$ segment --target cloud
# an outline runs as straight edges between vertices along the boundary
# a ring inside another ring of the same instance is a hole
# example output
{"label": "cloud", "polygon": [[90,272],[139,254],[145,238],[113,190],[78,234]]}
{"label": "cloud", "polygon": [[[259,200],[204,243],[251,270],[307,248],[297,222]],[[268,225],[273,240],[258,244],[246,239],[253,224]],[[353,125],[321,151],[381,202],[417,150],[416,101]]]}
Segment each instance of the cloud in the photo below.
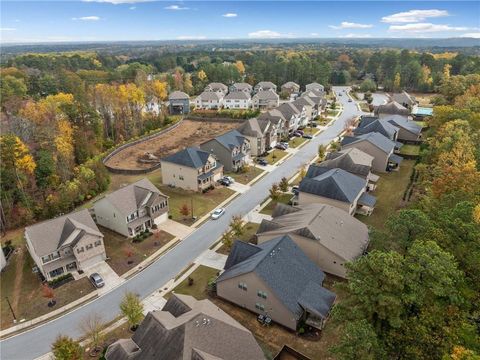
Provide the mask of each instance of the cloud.
{"label": "cloud", "polygon": [[396,13],[388,16],[382,17],[381,21],[385,23],[407,23],[418,22],[423,21],[428,18],[433,18],[449,16],[450,14],[445,10],[432,9],[428,10],[412,10],[405,12]]}
{"label": "cloud", "polygon": [[231,18],[239,16],[235,13],[225,13],[227,14],[223,14],[222,16],[227,18]]}
{"label": "cloud", "polygon": [[198,35],[181,35],[183,36],[179,36],[175,39],[180,40],[204,40],[208,38],[206,36]]}
{"label": "cloud", "polygon": [[93,2],[106,3],[110,3],[115,5],[120,4],[132,4],[134,3],[149,2],[154,0],[81,0],[84,2]]}
{"label": "cloud", "polygon": [[358,29],[371,28],[374,26],[371,24],[363,24],[350,22],[346,22],[344,21],[338,26],[333,25],[329,25],[330,28],[335,29]]}
{"label": "cloud", "polygon": [[466,31],[470,29],[466,27],[454,27],[447,25],[442,24],[422,23],[413,23],[415,24],[396,25],[392,25],[389,27],[389,31],[399,31],[413,33],[434,32],[457,31]]}
{"label": "cloud", "polygon": [[341,36],[339,37],[344,38],[369,38],[373,37],[369,34],[359,34],[349,33],[349,34]]}
{"label": "cloud", "polygon": [[467,33],[460,35],[460,37],[473,38],[480,39],[480,32],[473,32],[471,33]]}
{"label": "cloud", "polygon": [[14,28],[0,28],[0,31],[15,31],[18,29]]}
{"label": "cloud", "polygon": [[99,21],[100,19],[100,17],[96,16],[86,16],[77,18],[76,17],[72,18],[72,20],[89,21]]}
{"label": "cloud", "polygon": [[296,37],[292,34],[283,34],[275,31],[269,30],[259,30],[254,32],[248,33],[248,37],[250,38],[261,39],[266,39],[285,38],[291,38]]}
{"label": "cloud", "polygon": [[134,10],[137,8],[135,6],[131,6],[130,8],[129,6],[129,10]]}
{"label": "cloud", "polygon": [[187,7],[182,7],[178,5],[171,5],[166,7],[163,9],[176,11],[185,10],[189,10],[189,8]]}

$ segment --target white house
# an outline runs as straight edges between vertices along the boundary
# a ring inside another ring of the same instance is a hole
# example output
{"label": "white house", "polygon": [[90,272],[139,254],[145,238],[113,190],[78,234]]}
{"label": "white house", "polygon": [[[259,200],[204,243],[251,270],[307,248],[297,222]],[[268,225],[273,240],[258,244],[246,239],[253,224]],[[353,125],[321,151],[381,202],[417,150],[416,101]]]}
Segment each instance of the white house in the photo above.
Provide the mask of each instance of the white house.
{"label": "white house", "polygon": [[242,91],[234,91],[226,95],[223,101],[224,108],[231,109],[248,109],[252,107],[252,100],[250,94],[246,92]]}
{"label": "white house", "polygon": [[223,96],[220,92],[208,91],[203,91],[195,100],[195,108],[198,109],[219,109],[222,107],[223,103]]}

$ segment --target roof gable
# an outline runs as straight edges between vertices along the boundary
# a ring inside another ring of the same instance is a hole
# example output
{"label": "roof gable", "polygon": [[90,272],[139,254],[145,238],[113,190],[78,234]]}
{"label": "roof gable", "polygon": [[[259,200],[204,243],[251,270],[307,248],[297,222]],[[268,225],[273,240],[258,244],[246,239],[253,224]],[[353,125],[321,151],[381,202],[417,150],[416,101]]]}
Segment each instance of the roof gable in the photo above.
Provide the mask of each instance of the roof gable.
{"label": "roof gable", "polygon": [[206,165],[211,154],[208,152],[196,147],[188,147],[178,152],[168,156],[161,160],[164,161],[196,169],[201,168]]}

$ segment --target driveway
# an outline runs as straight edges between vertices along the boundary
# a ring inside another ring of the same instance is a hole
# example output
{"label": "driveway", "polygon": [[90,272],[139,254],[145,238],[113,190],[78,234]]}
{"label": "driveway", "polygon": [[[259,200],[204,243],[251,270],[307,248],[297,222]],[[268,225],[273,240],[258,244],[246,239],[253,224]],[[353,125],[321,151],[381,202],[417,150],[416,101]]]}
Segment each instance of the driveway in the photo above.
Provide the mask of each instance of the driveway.
{"label": "driveway", "polygon": [[[196,230],[149,266],[105,295],[45,324],[4,340],[0,342],[0,354],[2,359],[17,360],[31,359],[42,355],[50,351],[50,346],[58,334],[66,335],[77,338],[82,334],[77,325],[93,312],[101,313],[105,321],[112,321],[119,313],[119,305],[126,291],[138,293],[143,299],[163,286],[196,259],[214,243],[228,227],[232,215],[247,214],[265,199],[273,183],[277,183],[284,177],[289,178],[294,175],[302,165],[310,162],[316,156],[319,144],[327,145],[343,131],[345,122],[353,116],[362,115],[354,103],[347,103],[348,97],[343,96],[338,99],[343,105],[344,110],[341,116],[323,132],[305,145],[301,150],[289,158],[279,166],[264,176],[247,191],[234,199],[226,208],[226,215],[215,221],[207,221]],[[333,87],[336,94],[349,87]]]}
{"label": "driveway", "polygon": [[158,224],[158,229],[166,232],[171,234],[176,237],[182,239],[186,237],[192,233],[195,229],[170,219],[168,219],[163,223],[159,225]]}
{"label": "driveway", "polygon": [[102,288],[97,289],[98,296],[101,296],[107,293],[125,281],[126,280],[117,275],[113,269],[105,262],[101,262],[97,264],[84,270],[87,277],[94,273],[98,273],[104,280],[105,284]]}
{"label": "driveway", "polygon": [[195,263],[210,267],[219,270],[223,270],[225,263],[227,259],[227,255],[221,254],[209,249],[210,250],[207,250],[198,257],[195,261]]}
{"label": "driveway", "polygon": [[249,190],[250,188],[250,186],[244,184],[238,183],[240,182],[235,182],[229,186],[229,190],[230,189],[239,193],[243,193]]}

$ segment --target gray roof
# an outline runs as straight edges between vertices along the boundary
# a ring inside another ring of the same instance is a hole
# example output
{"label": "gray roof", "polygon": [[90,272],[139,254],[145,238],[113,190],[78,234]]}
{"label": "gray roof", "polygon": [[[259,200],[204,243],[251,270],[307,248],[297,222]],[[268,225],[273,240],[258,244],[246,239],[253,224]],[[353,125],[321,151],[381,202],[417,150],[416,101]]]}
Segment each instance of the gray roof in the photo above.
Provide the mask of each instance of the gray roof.
{"label": "gray roof", "polygon": [[36,255],[40,257],[50,254],[63,246],[68,245],[73,246],[86,234],[90,234],[103,237],[97,226],[90,215],[89,210],[86,209],[75,212],[26,227],[25,232],[32,244]]}
{"label": "gray roof", "polygon": [[197,147],[188,147],[178,152],[168,156],[161,160],[164,161],[196,169],[201,168],[207,163],[209,158],[211,155],[210,153],[201,149]]}
{"label": "gray roof", "polygon": [[254,87],[257,88],[270,89],[274,90],[278,87],[275,84],[269,81],[261,81]]}
{"label": "gray roof", "polygon": [[363,193],[360,197],[358,201],[358,204],[367,206],[372,208],[375,206],[376,202],[376,197],[373,196],[367,193]]}
{"label": "gray roof", "polygon": [[406,104],[410,106],[414,105],[416,102],[415,98],[409,94],[405,91],[401,92],[403,93],[393,93],[392,98],[392,100],[397,102],[400,104]]}
{"label": "gray roof", "polygon": [[290,89],[290,88],[295,89],[299,89],[300,87],[301,86],[296,83],[292,81],[289,81],[285,83],[281,86],[281,88],[285,88]]}
{"label": "gray roof", "polygon": [[330,169],[316,165],[311,165],[308,170],[305,178],[300,182],[299,191],[333,199],[351,204],[357,198],[359,194],[365,190],[367,184],[366,180],[343,170],[338,168]]}
{"label": "gray roof", "polygon": [[189,95],[184,92],[180,91],[173,91],[169,96],[169,100],[180,100],[189,99]]}
{"label": "gray roof", "polygon": [[300,97],[298,98],[294,101],[293,102],[294,105],[307,106],[314,106],[317,104],[308,96],[303,96],[305,97]]}
{"label": "gray roof", "polygon": [[253,97],[254,99],[265,100],[275,100],[279,99],[279,96],[272,90],[267,90],[263,91],[264,90],[257,92]]}
{"label": "gray roof", "polygon": [[392,114],[405,115],[409,115],[410,111],[402,105],[397,102],[393,101],[391,101],[386,104],[380,105],[379,105],[375,108],[374,113],[377,114]]}
{"label": "gray roof", "polygon": [[156,197],[160,197],[167,199],[168,197],[162,193],[160,191],[157,187],[150,182],[147,178],[143,178],[143,179],[119,189],[107,195],[98,201],[108,201],[118,210],[124,215],[127,216],[131,214],[144,204],[147,205]]}
{"label": "gray roof", "polygon": [[357,219],[351,216],[345,211],[333,206],[319,203],[303,205],[293,207],[278,203],[272,215],[273,219],[270,221],[263,220],[256,234],[280,236],[279,235],[297,234],[318,243],[346,261],[352,261],[363,254],[368,244],[369,240],[368,230],[367,226]]}
{"label": "gray roof", "polygon": [[410,121],[407,117],[400,115],[392,115],[384,118],[386,121],[393,125],[397,127],[402,128],[416,135],[420,134],[422,130],[422,127],[413,121]]}
{"label": "gray roof", "polygon": [[286,119],[290,120],[292,117],[300,113],[300,110],[295,106],[291,103],[284,103],[282,104],[276,108],[285,118]]}
{"label": "gray roof", "polygon": [[392,162],[396,164],[400,164],[403,160],[403,157],[400,156],[395,154],[391,154],[388,159],[391,163]]}
{"label": "gray roof", "polygon": [[322,91],[324,90],[324,86],[316,82],[312,82],[314,83],[310,83],[306,85],[306,88],[315,89],[320,89]]}
{"label": "gray roof", "polygon": [[277,125],[279,123],[285,120],[282,114],[276,110],[274,109],[267,112],[261,114],[258,118],[260,120],[267,120],[272,122],[272,123]]}
{"label": "gray roof", "polygon": [[379,133],[375,132],[371,132],[371,133],[360,135],[353,137],[345,136],[340,144],[343,146],[349,146],[357,143],[363,141],[367,141],[369,142],[384,152],[388,154],[394,150],[396,143],[392,141],[383,135]]}
{"label": "gray roof", "polygon": [[168,360],[187,360],[198,359],[211,360],[215,359],[234,360],[263,360],[264,356],[252,333],[207,299],[199,301],[190,296],[175,294],[170,297],[162,310],[149,312],[136,331],[131,339],[122,339],[114,343],[107,349],[106,360],[149,360],[153,359]]}
{"label": "gray roof", "polygon": [[337,152],[329,153],[327,156],[325,161],[321,162],[318,166],[332,169],[333,168],[339,168],[344,170],[350,173],[363,177],[365,177],[369,175],[372,165],[373,160],[374,158],[368,154],[356,148],[349,148]]}
{"label": "gray roof", "polygon": [[[299,318],[303,313],[303,304],[315,309],[330,309],[336,296],[326,289],[322,290],[322,285],[325,275],[303,252],[292,240],[289,236],[281,236],[258,245],[246,244],[240,241],[235,242],[225,265],[225,271],[217,278],[217,283],[222,281],[253,272],[262,279],[284,306]],[[323,316],[327,316],[324,311]]]}
{"label": "gray roof", "polygon": [[238,91],[249,90],[247,91],[252,91],[252,86],[249,84],[244,82],[242,83],[234,83],[232,86],[232,88]]}
{"label": "gray roof", "polygon": [[226,100],[232,99],[233,100],[247,100],[251,98],[250,94],[246,92],[242,91],[233,91],[229,93],[223,98]]}
{"label": "gray roof", "polygon": [[218,101],[222,98],[221,97],[217,92],[213,91],[204,91],[197,97],[199,98],[203,101],[207,101],[212,100]]}
{"label": "gray roof", "polygon": [[263,119],[252,118],[247,120],[238,128],[238,131],[242,134],[246,136],[257,137],[262,137],[269,128],[270,122],[269,120]]}
{"label": "gray roof", "polygon": [[218,91],[218,90],[226,92],[228,91],[228,87],[225,84],[217,82],[213,82],[209,84],[208,84],[205,89],[207,91]]}
{"label": "gray roof", "polygon": [[383,135],[392,140],[394,140],[397,133],[398,133],[399,128],[393,125],[389,122],[383,119],[377,119],[379,118],[374,119],[371,117],[366,117],[361,119],[359,126],[354,130],[354,134],[357,135],[366,134],[372,132],[377,132]]}
{"label": "gray roof", "polygon": [[[218,136],[210,141],[216,141],[229,150],[231,150],[235,148],[236,147],[241,147],[244,143],[248,141],[239,131],[234,129],[227,132],[223,134]],[[210,142],[208,141],[203,144]]]}

